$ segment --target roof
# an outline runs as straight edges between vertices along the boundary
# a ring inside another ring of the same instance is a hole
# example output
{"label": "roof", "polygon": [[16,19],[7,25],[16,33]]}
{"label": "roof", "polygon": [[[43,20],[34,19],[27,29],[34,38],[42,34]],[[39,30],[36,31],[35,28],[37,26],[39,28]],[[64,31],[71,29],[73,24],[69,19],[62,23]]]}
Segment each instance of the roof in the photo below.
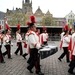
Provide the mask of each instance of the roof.
{"label": "roof", "polygon": [[[63,28],[63,26],[46,26],[44,27],[51,28]],[[10,26],[11,28],[15,28],[17,26]],[[41,27],[42,28],[44,26],[35,26],[39,28]],[[25,27],[26,28],[28,26],[20,26],[24,28]]]}
{"label": "roof", "polygon": [[0,20],[4,20],[5,14],[5,12],[0,11]]}
{"label": "roof", "polygon": [[8,10],[11,11],[14,15],[17,11],[17,10],[21,10],[23,12],[21,13],[26,13],[26,10],[23,8],[24,9],[18,8],[17,7],[15,11],[14,9],[12,10]]}

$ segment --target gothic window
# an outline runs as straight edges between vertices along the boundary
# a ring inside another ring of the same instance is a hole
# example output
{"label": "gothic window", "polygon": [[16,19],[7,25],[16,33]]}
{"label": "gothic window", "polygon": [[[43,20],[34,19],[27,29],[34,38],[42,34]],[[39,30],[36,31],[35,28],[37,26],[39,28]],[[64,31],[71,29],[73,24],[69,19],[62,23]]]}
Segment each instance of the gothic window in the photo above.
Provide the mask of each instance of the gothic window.
{"label": "gothic window", "polygon": [[72,18],[72,15],[71,16]]}

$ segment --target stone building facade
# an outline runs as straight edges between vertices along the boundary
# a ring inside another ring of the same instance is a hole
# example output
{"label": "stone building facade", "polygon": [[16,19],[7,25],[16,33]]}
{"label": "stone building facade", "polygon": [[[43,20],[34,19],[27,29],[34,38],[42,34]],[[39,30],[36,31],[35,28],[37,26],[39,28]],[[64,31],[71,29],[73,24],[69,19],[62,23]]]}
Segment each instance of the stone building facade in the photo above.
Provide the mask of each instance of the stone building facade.
{"label": "stone building facade", "polygon": [[4,29],[4,21],[5,13],[0,11],[0,24],[2,28],[3,31]]}
{"label": "stone building facade", "polygon": [[70,13],[65,16],[66,22],[69,26],[70,28],[74,28],[73,27],[75,20],[75,14],[71,11]]}
{"label": "stone building facade", "polygon": [[8,8],[5,15],[8,19],[8,24],[11,26],[15,26],[19,23],[22,25],[20,26],[25,26],[27,21],[29,21],[29,16],[33,14],[36,18],[36,23],[39,27],[39,24],[41,26],[42,25],[47,26],[45,25],[50,26],[63,26],[63,23],[62,23],[64,20],[64,18],[60,19],[62,18],[57,18],[53,17],[53,16],[48,9],[47,13],[43,13],[41,9],[40,8],[39,6],[35,13],[33,13],[32,8],[32,0],[30,3],[30,0],[22,0],[22,8],[16,8],[15,11],[13,7],[13,10],[9,10]]}

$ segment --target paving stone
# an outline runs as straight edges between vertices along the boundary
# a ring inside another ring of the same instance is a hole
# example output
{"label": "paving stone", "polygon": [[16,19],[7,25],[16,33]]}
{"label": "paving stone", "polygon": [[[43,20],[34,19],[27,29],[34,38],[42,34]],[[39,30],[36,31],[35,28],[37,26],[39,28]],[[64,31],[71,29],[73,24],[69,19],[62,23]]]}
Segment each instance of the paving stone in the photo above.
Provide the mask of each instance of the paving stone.
{"label": "paving stone", "polygon": [[[6,55],[4,59],[6,63],[2,64],[1,62],[0,65],[0,75],[36,75],[35,70],[35,68],[33,68],[33,72],[35,72],[31,74],[30,72],[29,74],[29,72],[26,68],[28,64],[27,63],[28,56],[26,60],[21,56],[20,56],[18,52],[18,55],[15,55],[14,53],[16,49],[16,45],[14,40],[13,44],[14,42],[14,45],[11,49],[12,59],[8,59]],[[44,74],[45,75],[69,75],[68,71],[67,73],[69,67],[68,64],[70,64],[66,62],[66,57],[63,58],[61,63],[58,59],[58,58],[61,54],[63,51],[64,50],[58,50],[58,52],[53,55],[50,56],[46,58],[41,60],[40,65],[41,63],[41,70]],[[52,41],[54,42],[50,41],[52,42],[49,41],[49,44],[57,45],[59,48],[59,41]],[[3,48],[2,46],[2,52],[6,51],[5,50],[4,46]],[[23,52],[24,54],[25,50],[23,47]]]}

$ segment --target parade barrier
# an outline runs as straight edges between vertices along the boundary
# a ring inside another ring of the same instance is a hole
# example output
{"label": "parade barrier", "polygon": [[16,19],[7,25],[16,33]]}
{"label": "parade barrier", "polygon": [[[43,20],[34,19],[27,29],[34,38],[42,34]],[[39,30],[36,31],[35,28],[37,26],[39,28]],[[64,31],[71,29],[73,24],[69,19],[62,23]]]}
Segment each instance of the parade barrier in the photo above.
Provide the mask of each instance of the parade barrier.
{"label": "parade barrier", "polygon": [[49,36],[49,41],[59,41],[61,39],[60,36]]}
{"label": "parade barrier", "polygon": [[41,49],[40,50],[40,55],[41,59],[47,58],[48,57],[54,54],[58,51],[58,47],[56,46],[48,45],[46,46]]}

